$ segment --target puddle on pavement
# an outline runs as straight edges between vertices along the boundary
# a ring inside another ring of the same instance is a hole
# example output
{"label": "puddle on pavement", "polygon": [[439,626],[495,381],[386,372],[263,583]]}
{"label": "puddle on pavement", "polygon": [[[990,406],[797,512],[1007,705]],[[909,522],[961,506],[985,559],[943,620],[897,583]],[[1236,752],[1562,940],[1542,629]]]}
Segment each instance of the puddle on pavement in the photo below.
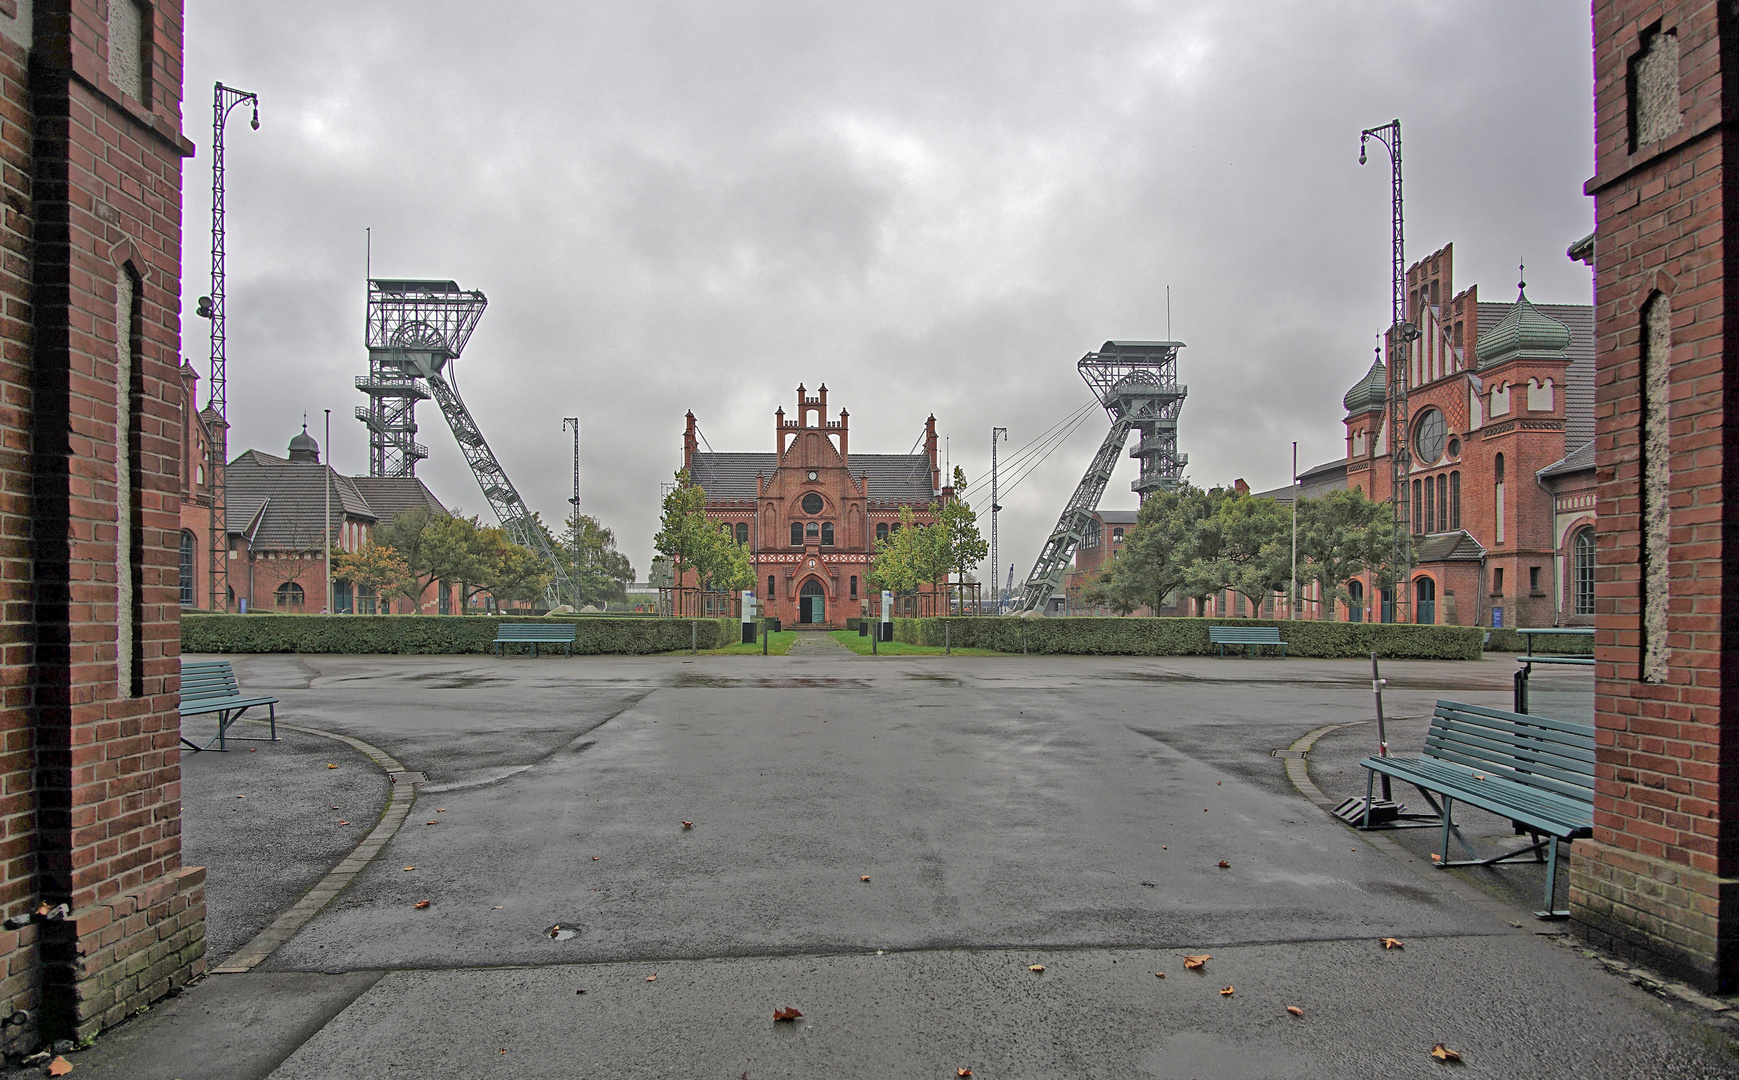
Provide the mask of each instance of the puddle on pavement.
{"label": "puddle on pavement", "polygon": [[906,678],[916,680],[928,681],[954,687],[961,687],[965,685],[963,681],[955,677],[922,672],[909,672],[904,673]]}
{"label": "puddle on pavement", "polygon": [[419,682],[432,684],[431,688],[444,689],[463,689],[505,681],[498,676],[479,674],[456,674],[441,672],[431,672],[404,676],[407,681]]}
{"label": "puddle on pavement", "polygon": [[553,941],[563,941],[570,940],[578,936],[581,932],[580,928],[572,924],[562,924],[558,923],[546,929],[543,933],[546,938]]}
{"label": "puddle on pavement", "polygon": [[736,678],[700,673],[680,673],[670,684],[676,688],[714,688],[727,689],[740,688],[763,689],[869,689],[868,684],[861,679],[851,678],[805,677],[762,677]]}

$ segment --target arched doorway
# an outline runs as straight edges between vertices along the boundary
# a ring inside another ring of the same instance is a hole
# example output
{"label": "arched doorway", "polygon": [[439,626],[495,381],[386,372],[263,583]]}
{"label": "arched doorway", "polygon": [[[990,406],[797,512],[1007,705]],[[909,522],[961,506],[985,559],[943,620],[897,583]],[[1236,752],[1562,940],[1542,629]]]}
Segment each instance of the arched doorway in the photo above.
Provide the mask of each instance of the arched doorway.
{"label": "arched doorway", "polygon": [[1420,624],[1434,624],[1436,590],[1434,580],[1426,575],[1415,579],[1415,623]]}
{"label": "arched doorway", "polygon": [[825,591],[820,581],[812,577],[805,581],[800,588],[799,593],[800,616],[798,621],[803,624],[818,624],[825,621]]}
{"label": "arched doorway", "polygon": [[1348,594],[1348,616],[1350,622],[1362,622],[1364,618],[1364,589],[1361,581],[1355,579],[1348,582],[1347,586]]}

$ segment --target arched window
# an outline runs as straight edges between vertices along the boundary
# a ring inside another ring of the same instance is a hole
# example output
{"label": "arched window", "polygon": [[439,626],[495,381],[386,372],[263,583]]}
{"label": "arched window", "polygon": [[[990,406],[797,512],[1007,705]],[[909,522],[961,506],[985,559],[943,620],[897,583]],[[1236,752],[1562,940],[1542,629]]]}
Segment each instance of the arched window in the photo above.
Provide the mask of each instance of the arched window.
{"label": "arched window", "polygon": [[876,526],[876,538],[878,542],[887,540],[889,535],[889,525],[886,523],[878,523]]}
{"label": "arched window", "polygon": [[1461,529],[1461,484],[1459,471],[1449,473],[1449,529]]}
{"label": "arched window", "polygon": [[304,590],[297,582],[284,582],[275,591],[276,606],[280,610],[300,610],[304,602]]}
{"label": "arched window", "polygon": [[851,599],[858,599],[858,577],[854,575],[849,577],[849,593]]}
{"label": "arched window", "polygon": [[792,522],[790,526],[790,546],[799,547],[803,546],[803,527],[801,522]]}
{"label": "arched window", "polygon": [[1114,527],[1112,535],[1113,543],[1120,543],[1124,537],[1124,529],[1121,527]]}
{"label": "arched window", "polygon": [[1573,612],[1577,615],[1591,615],[1595,613],[1594,597],[1595,593],[1595,560],[1596,550],[1594,528],[1583,528],[1576,533],[1572,546]]}
{"label": "arched window", "polygon": [[776,594],[775,584],[776,580],[773,575],[769,575],[767,582],[766,599],[770,601],[776,598]]}
{"label": "arched window", "polygon": [[1421,482],[1415,479],[1412,483],[1411,529],[1414,534],[1420,534],[1423,530],[1421,504]]}
{"label": "arched window", "polygon": [[821,524],[821,542],[822,546],[834,546],[834,526],[832,522],[825,522]]}
{"label": "arched window", "polygon": [[1437,489],[1437,532],[1445,532],[1450,528],[1449,521],[1449,482],[1447,474],[1439,474],[1436,481]]}
{"label": "arched window", "polygon": [[1495,455],[1494,466],[1494,535],[1496,544],[1504,544],[1506,529],[1505,504],[1505,461],[1503,453]]}
{"label": "arched window", "polygon": [[888,526],[890,538],[901,529],[903,523],[895,522]]}
{"label": "arched window", "polygon": [[191,531],[181,530],[179,540],[179,602],[181,606],[190,607],[195,605],[195,555],[197,539]]}
{"label": "arched window", "polygon": [[1349,622],[1362,622],[1364,615],[1364,589],[1361,581],[1355,579],[1347,582],[1349,618]]}
{"label": "arched window", "polygon": [[749,538],[749,525],[745,522],[738,522],[735,527],[735,539],[738,544],[747,545]]}
{"label": "arched window", "polygon": [[1423,482],[1423,517],[1420,523],[1414,528],[1416,533],[1430,533],[1435,531],[1436,505],[1435,491],[1436,486],[1432,477],[1426,477]]}
{"label": "arched window", "polygon": [[820,534],[818,522],[811,521],[805,524],[805,538],[818,539]]}

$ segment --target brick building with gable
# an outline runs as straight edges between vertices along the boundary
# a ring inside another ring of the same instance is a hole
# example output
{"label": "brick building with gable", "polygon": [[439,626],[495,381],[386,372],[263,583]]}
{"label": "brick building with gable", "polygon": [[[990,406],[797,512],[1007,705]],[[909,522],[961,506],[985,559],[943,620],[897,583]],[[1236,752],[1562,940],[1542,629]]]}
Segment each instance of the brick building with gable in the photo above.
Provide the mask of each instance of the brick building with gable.
{"label": "brick building with gable", "polygon": [[877,543],[899,529],[902,507],[912,508],[916,525],[928,524],[941,503],[954,493],[942,484],[935,416],[926,418],[922,454],[852,454],[849,445],[849,413],[841,408],[836,421],[826,420],[828,388],[823,384],[813,396],[798,386],[795,418],[788,420],[782,407],[775,410],[775,452],[702,452],[694,412],[686,414],[683,466],[707,494],[705,513],[721,530],[749,547],[763,613],[791,625],[843,626],[846,617],[880,613],[880,598],[866,584]]}

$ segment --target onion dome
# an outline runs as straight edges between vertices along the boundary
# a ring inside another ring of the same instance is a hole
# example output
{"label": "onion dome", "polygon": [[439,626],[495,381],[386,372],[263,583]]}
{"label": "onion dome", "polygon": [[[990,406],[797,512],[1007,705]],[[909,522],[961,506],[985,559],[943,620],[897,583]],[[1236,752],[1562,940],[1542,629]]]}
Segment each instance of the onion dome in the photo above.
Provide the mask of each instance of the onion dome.
{"label": "onion dome", "polygon": [[1563,359],[1571,340],[1571,333],[1566,325],[1541,312],[1526,298],[1524,281],[1518,284],[1518,299],[1500,322],[1488,332],[1478,338],[1476,349],[1479,367],[1483,368],[1514,359]]}
{"label": "onion dome", "polygon": [[289,443],[288,450],[288,460],[293,463],[319,463],[319,443],[309,435],[304,424],[302,432],[292,438]]}
{"label": "onion dome", "polygon": [[1343,405],[1350,416],[1382,409],[1386,393],[1386,369],[1381,359],[1377,359],[1364,377],[1349,390],[1343,399]]}

